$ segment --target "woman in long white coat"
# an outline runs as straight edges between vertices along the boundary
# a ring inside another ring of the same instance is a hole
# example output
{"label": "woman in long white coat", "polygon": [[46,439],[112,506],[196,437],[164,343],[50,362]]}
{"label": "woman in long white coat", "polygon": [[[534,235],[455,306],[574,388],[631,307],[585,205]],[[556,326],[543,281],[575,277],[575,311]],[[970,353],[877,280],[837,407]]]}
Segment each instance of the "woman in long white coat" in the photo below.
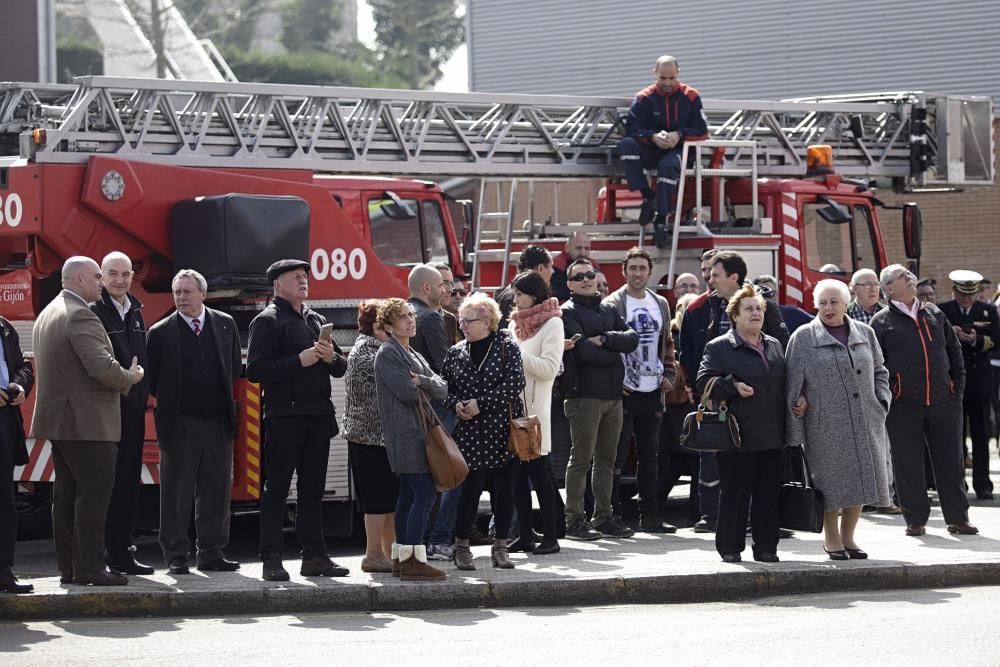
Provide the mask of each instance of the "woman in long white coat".
{"label": "woman in long white coat", "polygon": [[[548,456],[551,451],[551,409],[553,384],[559,370],[564,350],[572,343],[565,342],[561,311],[557,299],[551,297],[550,287],[538,273],[527,272],[519,274],[511,283],[515,307],[508,329],[521,351],[526,383],[524,394],[526,414],[537,416],[541,424],[542,436],[541,457],[532,461],[519,463],[515,486],[515,503],[520,531],[519,537],[508,546],[508,550],[545,554],[558,553],[559,547],[556,536],[557,514],[556,491],[548,470]],[[535,546],[531,519],[532,509],[529,482],[537,493],[542,517],[543,541]]]}

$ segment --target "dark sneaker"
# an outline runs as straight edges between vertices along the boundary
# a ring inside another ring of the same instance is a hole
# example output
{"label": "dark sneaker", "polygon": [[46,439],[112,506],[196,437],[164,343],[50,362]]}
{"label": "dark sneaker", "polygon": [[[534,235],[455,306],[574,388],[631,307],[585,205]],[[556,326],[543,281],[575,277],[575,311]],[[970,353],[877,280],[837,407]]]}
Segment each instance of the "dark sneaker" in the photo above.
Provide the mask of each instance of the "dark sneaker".
{"label": "dark sneaker", "polygon": [[290,575],[284,568],[280,557],[271,557],[264,560],[262,571],[262,578],[267,581],[289,581]]}
{"label": "dark sneaker", "polygon": [[665,224],[654,224],[654,240],[655,246],[659,249],[671,248],[671,238],[666,228]]}
{"label": "dark sneaker", "polygon": [[644,197],[641,206],[638,221],[639,224],[644,225],[652,221],[655,215],[655,195],[650,197]]}
{"label": "dark sneaker", "polygon": [[716,523],[714,520],[710,520],[706,518],[702,518],[693,525],[693,532],[698,533],[714,533],[716,530]]}
{"label": "dark sneaker", "polygon": [[655,516],[646,516],[644,515],[640,517],[640,525],[639,530],[643,532],[654,533],[676,533],[677,528],[670,524],[665,523]]}
{"label": "dark sneaker", "polygon": [[589,522],[582,521],[566,528],[566,538],[581,541],[591,541],[601,539],[603,536],[592,527]]}
{"label": "dark sneaker", "polygon": [[612,517],[604,522],[594,526],[594,529],[606,537],[627,538],[634,535],[634,531],[618,521],[616,518]]}

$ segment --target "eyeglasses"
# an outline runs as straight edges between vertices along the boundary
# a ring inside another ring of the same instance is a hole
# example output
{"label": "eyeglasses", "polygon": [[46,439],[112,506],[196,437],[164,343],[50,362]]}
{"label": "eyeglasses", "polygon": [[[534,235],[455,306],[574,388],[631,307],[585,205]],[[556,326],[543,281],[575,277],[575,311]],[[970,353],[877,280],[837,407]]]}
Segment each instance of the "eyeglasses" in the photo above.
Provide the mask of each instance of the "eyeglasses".
{"label": "eyeglasses", "polygon": [[573,282],[580,282],[586,280],[592,280],[596,278],[597,273],[594,271],[587,271],[585,272],[580,272],[568,277],[566,281]]}
{"label": "eyeglasses", "polygon": [[467,290],[457,288],[452,290],[451,294],[452,296],[465,297],[467,294]]}
{"label": "eyeglasses", "polygon": [[470,319],[462,318],[458,318],[458,322],[460,326],[466,326],[474,322],[483,321],[483,318],[478,318]]}
{"label": "eyeglasses", "polygon": [[915,282],[917,278],[913,273],[907,270],[904,270],[892,278],[889,282],[893,282],[902,278],[909,280],[911,279]]}

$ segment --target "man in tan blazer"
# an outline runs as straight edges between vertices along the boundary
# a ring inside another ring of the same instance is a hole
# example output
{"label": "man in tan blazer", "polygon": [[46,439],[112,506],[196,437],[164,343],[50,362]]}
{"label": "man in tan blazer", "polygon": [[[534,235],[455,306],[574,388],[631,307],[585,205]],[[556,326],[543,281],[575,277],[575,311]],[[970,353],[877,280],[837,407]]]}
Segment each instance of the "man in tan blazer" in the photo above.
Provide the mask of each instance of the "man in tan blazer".
{"label": "man in tan blazer", "polygon": [[33,329],[37,390],[31,432],[33,438],[50,440],[55,471],[53,498],[53,530],[62,583],[102,585],[124,585],[128,578],[107,571],[104,560],[105,519],[114,483],[116,444],[121,436],[119,397],[143,378],[144,371],[134,358],[130,369],[123,368],[115,359],[111,343],[99,319],[87,306],[101,297],[102,277],[100,267],[91,258],[76,256],[68,259],[62,269],[62,292],[40,312]]}

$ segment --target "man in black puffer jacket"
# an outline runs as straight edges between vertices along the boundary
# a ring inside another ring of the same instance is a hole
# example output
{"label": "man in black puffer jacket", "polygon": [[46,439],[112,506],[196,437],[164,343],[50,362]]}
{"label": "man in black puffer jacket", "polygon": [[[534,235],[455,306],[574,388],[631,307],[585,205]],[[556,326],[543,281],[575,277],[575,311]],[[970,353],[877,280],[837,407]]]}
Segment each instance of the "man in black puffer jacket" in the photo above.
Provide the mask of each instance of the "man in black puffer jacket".
{"label": "man in black puffer jacket", "polygon": [[[562,306],[565,338],[580,336],[574,348],[565,355],[565,370],[561,385],[565,394],[564,411],[570,423],[572,444],[566,475],[566,534],[570,539],[591,540],[604,536],[629,537],[633,532],[613,517],[611,505],[615,458],[622,425],[622,403],[625,372],[622,355],[633,351],[638,347],[639,335],[629,328],[613,306],[602,304],[597,291],[596,272],[589,260],[580,258],[567,267],[567,280],[571,293],[571,300]],[[586,520],[584,505],[586,476],[593,463],[592,483],[595,505],[592,527]]]}
{"label": "man in black puffer jacket", "polygon": [[260,506],[260,556],[264,562],[263,579],[274,581],[286,581],[290,578],[281,561],[283,542],[282,528],[292,473],[298,472],[295,526],[302,548],[301,575],[306,576],[346,576],[348,571],[328,558],[323,530],[322,503],[331,438],[338,432],[331,395],[330,377],[342,377],[346,371],[346,359],[336,343],[318,340],[325,318],[303,304],[308,297],[308,263],[300,260],[280,260],[267,269],[267,276],[274,286],[274,301],[251,321],[246,376],[262,385],[265,435],[264,454],[265,483]]}
{"label": "man in black puffer jacket", "polygon": [[924,535],[930,512],[924,468],[924,444],[929,451],[941,509],[951,534],[976,534],[979,530],[968,521],[969,504],[964,488],[964,473],[962,449],[962,399],[966,376],[960,343],[947,317],[933,304],[920,302],[916,297],[916,276],[901,265],[893,264],[881,270],[880,283],[890,305],[876,313],[870,323],[880,344],[889,375],[893,398],[886,420],[899,505],[907,524],[906,535],[918,537]]}

